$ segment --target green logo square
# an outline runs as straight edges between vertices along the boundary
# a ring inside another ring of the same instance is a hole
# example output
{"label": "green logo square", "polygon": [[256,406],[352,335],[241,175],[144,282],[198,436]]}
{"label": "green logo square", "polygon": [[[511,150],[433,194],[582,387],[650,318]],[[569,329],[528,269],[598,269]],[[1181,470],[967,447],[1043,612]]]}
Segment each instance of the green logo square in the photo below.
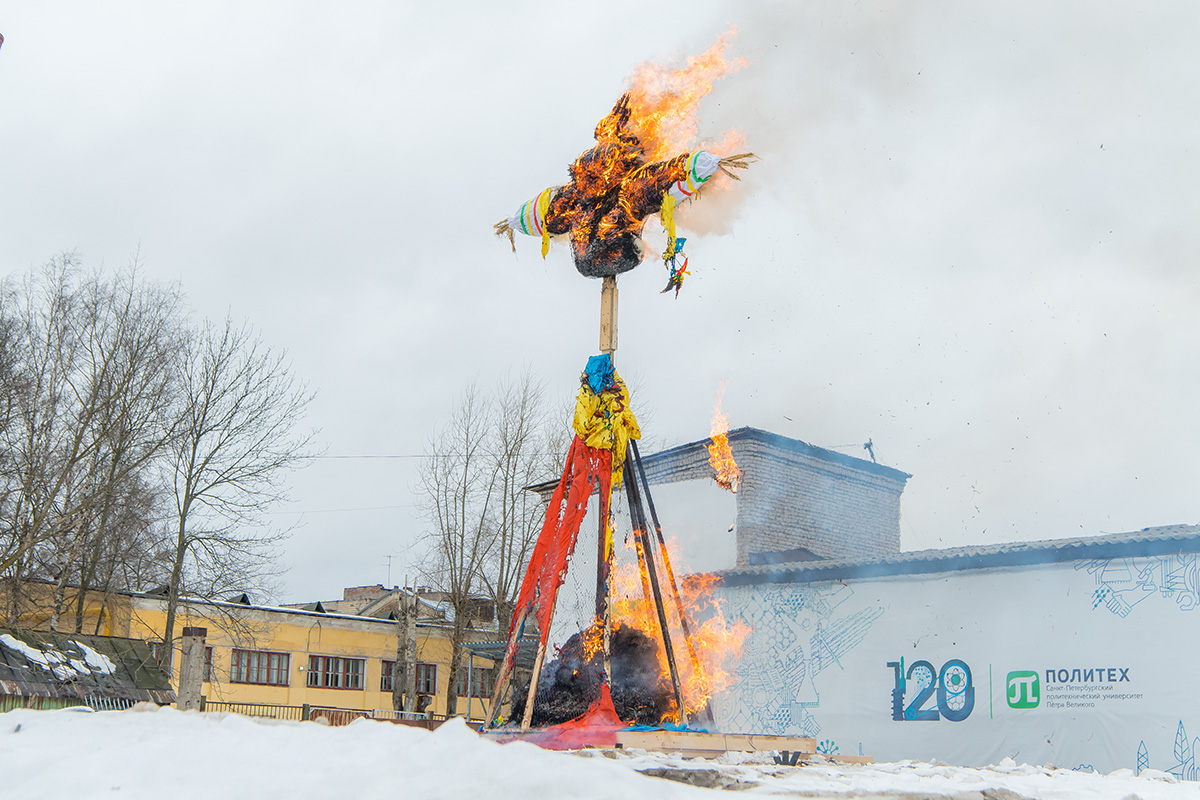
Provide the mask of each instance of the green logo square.
{"label": "green logo square", "polygon": [[1040,681],[1037,671],[1009,671],[1006,682],[1006,697],[1009,707],[1016,709],[1029,709],[1039,707],[1041,698]]}

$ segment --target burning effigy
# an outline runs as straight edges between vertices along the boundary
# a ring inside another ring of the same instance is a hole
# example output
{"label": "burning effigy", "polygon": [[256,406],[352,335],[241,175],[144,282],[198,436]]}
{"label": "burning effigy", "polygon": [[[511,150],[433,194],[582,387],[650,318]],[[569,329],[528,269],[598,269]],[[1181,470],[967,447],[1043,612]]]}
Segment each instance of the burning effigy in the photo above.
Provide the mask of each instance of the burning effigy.
{"label": "burning effigy", "polygon": [[693,148],[695,104],[711,90],[713,80],[742,65],[723,56],[727,44],[723,37],[705,55],[690,60],[686,68],[670,71],[645,67],[635,75],[633,88],[622,96],[594,128],[595,145],[581,153],[569,167],[569,181],[564,185],[545,189],[494,226],[497,235],[507,235],[515,253],[515,232],[541,238],[541,256],[546,257],[552,236],[568,236],[575,267],[584,277],[607,278],[635,269],[644,259],[641,236],[646,219],[657,212],[668,237],[662,259],[668,270],[667,290],[680,288],[687,273],[687,258],[683,251],[685,239],[676,236],[674,213],[678,204],[694,199],[718,173],[740,181],[734,170],[745,169],[756,157],[752,152],[721,156],[702,148]]}
{"label": "burning effigy", "polygon": [[[616,276],[637,267],[643,259],[642,231],[647,217],[659,213],[668,239],[663,258],[669,274],[666,290],[679,289],[688,270],[683,238],[676,236],[674,211],[720,176],[733,178],[756,157],[748,151],[722,157],[713,151],[737,150],[738,136],[728,135],[723,146],[697,146],[694,105],[711,90],[712,81],[741,65],[724,57],[725,39],[678,71],[643,66],[628,89],[595,128],[596,144],[573,161],[568,184],[543,191],[494,228],[515,246],[515,232],[540,237],[544,258],[554,235],[568,238],[575,266],[582,275],[604,279],[601,304],[601,354],[590,358],[580,380],[573,421],[574,435],[518,593],[503,658],[497,666],[487,729],[541,730],[534,742],[552,747],[600,744],[622,725],[712,726],[711,696],[732,681],[728,668],[749,632],[744,624],[727,624],[706,580],[677,580],[637,444],[642,435],[625,384],[615,370]],[[561,589],[576,550],[580,529],[593,495],[599,521],[596,551],[594,615],[588,582],[585,619],[559,647],[551,648],[551,634]],[[630,529],[619,561],[614,533],[613,492],[625,493]],[[517,646],[527,632],[538,638],[532,667],[516,668]]]}

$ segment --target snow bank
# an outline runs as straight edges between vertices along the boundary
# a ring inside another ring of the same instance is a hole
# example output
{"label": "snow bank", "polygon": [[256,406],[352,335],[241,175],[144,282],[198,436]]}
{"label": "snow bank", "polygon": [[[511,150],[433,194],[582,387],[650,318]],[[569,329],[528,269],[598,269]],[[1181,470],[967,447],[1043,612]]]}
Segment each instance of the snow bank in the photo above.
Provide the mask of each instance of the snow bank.
{"label": "snow bank", "polygon": [[718,790],[638,774],[649,769],[703,786],[743,787],[749,795],[828,797],[919,794],[951,796],[1002,788],[1025,797],[1052,800],[1120,800],[1134,794],[1143,800],[1200,799],[1200,786],[1159,773],[1137,777],[1127,772],[1106,776],[1005,763],[989,769],[968,769],[911,762],[856,766],[783,767],[736,755],[709,761],[643,753],[584,751],[591,757],[546,751],[525,743],[501,745],[480,738],[460,721],[451,721],[434,732],[366,720],[339,729],[307,723],[258,720],[232,714],[181,712],[169,708],[150,713],[117,712],[17,711],[0,714],[0,796],[26,798],[194,798],[397,797],[505,800],[598,798],[714,798]]}

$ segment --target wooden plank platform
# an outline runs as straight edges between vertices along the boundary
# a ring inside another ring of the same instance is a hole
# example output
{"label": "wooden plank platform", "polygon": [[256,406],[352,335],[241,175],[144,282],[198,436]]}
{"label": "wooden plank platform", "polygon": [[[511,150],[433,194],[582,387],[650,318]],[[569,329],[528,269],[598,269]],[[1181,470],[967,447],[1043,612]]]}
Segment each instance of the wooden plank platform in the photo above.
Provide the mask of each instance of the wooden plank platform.
{"label": "wooden plank platform", "polygon": [[[728,752],[752,752],[787,753],[800,764],[824,761],[847,764],[874,763],[871,756],[817,754],[815,738],[768,735],[711,733],[699,731],[643,730],[619,729],[616,733],[616,749],[639,749],[651,752],[678,754],[687,757],[713,758]],[[501,729],[484,731],[482,735],[504,741],[510,741],[538,737],[543,732],[535,729],[525,733]],[[600,747],[610,747],[606,743]]]}
{"label": "wooden plank platform", "polygon": [[873,757],[864,755],[846,755],[832,754],[825,757],[834,763],[843,764],[869,764],[874,763]]}
{"label": "wooden plank platform", "polygon": [[743,734],[730,734],[689,731],[654,730],[647,731],[631,730],[618,730],[617,735],[617,746],[626,749],[634,748],[663,753],[679,753],[685,756],[710,758],[729,752],[775,752],[788,751],[793,753],[812,754],[816,753],[816,743],[814,738]]}

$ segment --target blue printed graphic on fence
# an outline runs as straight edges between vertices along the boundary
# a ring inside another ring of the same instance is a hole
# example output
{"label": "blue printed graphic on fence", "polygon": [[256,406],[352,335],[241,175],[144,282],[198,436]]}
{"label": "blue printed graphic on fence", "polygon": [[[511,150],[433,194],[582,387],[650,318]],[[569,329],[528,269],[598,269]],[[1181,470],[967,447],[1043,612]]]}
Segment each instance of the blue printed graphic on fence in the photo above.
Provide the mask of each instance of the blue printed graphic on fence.
{"label": "blue printed graphic on fence", "polygon": [[1075,570],[1086,570],[1095,577],[1096,586],[1090,600],[1094,610],[1103,606],[1119,617],[1127,617],[1137,605],[1153,598],[1166,599],[1174,603],[1180,611],[1190,611],[1200,608],[1200,565],[1196,554],[1146,557],[1133,557],[1084,561],[1075,565]]}
{"label": "blue printed graphic on fence", "polygon": [[731,690],[713,698],[714,709],[728,730],[756,730],[767,734],[817,736],[822,728],[813,713],[821,704],[816,678],[824,669],[840,666],[839,661],[861,642],[884,609],[873,607],[850,610],[854,590],[843,584],[815,586],[740,587],[730,592],[738,596],[730,605],[752,629],[738,665],[739,681]]}
{"label": "blue printed graphic on fence", "polygon": [[[1174,764],[1161,770],[1170,773],[1181,779],[1194,781],[1200,779],[1200,767],[1197,763],[1197,758],[1200,754],[1200,738],[1190,740],[1186,732],[1182,719],[1178,724],[1174,741],[1173,756]],[[1137,767],[1136,772],[1140,774],[1143,770],[1151,767],[1150,752],[1144,740],[1139,743],[1137,754]]]}

